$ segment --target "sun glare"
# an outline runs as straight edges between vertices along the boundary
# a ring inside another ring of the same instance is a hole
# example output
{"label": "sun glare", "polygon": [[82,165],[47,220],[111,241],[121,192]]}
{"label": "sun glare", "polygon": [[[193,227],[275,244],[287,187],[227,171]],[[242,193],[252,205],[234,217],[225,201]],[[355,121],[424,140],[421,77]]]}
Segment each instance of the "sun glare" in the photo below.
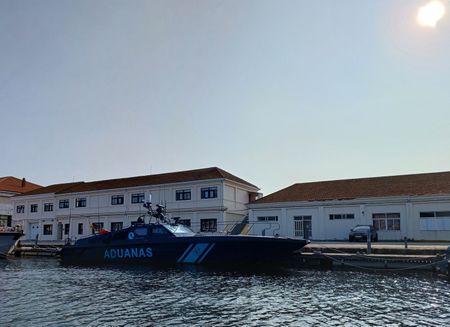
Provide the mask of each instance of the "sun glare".
{"label": "sun glare", "polygon": [[434,28],[439,20],[443,18],[445,14],[446,10],[444,4],[439,1],[435,0],[430,2],[424,6],[420,7],[418,12],[417,19],[419,24],[423,26]]}

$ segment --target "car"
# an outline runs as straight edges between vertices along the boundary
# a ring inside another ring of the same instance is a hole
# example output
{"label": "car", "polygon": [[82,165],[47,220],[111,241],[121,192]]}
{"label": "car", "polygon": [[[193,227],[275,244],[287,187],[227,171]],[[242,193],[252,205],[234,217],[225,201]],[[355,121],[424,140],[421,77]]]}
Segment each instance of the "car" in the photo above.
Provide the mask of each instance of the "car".
{"label": "car", "polygon": [[356,241],[367,241],[367,237],[370,229],[371,241],[377,242],[378,240],[378,236],[377,231],[374,226],[368,225],[356,225],[349,233],[349,242]]}

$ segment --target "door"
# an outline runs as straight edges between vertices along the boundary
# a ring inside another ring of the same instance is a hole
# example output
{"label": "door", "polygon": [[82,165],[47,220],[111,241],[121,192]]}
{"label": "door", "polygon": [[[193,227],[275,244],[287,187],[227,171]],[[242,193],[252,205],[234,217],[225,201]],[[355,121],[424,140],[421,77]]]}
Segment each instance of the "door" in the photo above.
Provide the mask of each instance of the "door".
{"label": "door", "polygon": [[33,240],[37,238],[39,234],[39,223],[32,223],[28,226],[30,226],[30,235],[29,239],[31,239]]}
{"label": "door", "polygon": [[303,224],[303,234],[305,239],[307,239],[311,238],[312,234],[312,225],[311,216],[307,216],[309,217],[304,217]]}
{"label": "door", "polygon": [[294,235],[298,237],[302,237],[305,239],[309,239],[312,235],[312,217],[310,216],[295,216],[294,219]]}
{"label": "door", "polygon": [[63,224],[60,222],[58,222],[57,227],[57,240],[62,240],[63,238]]}

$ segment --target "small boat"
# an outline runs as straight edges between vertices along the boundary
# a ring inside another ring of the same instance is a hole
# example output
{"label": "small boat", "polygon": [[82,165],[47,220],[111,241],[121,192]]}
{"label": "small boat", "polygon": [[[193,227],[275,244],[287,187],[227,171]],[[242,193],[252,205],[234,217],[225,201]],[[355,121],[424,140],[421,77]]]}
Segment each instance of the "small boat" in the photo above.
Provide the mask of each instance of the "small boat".
{"label": "small boat", "polygon": [[[163,213],[164,207],[157,205],[156,213],[153,211],[151,203],[147,201],[144,205],[148,210],[150,217],[150,222],[145,224],[145,216],[141,216],[137,223],[127,228],[114,232],[102,231],[97,235],[78,240],[73,244],[69,243],[64,246],[61,252],[61,258],[64,263],[84,264],[134,263],[171,264],[233,265],[250,264],[280,263],[292,256],[294,252],[304,247],[309,241],[302,239],[295,239],[279,237],[240,235],[209,235],[197,234],[184,225],[166,219]],[[151,222],[153,216],[156,221]]]}
{"label": "small boat", "polygon": [[6,256],[9,252],[12,247],[19,238],[23,235],[22,231],[16,228],[12,227],[0,227],[0,258]]}

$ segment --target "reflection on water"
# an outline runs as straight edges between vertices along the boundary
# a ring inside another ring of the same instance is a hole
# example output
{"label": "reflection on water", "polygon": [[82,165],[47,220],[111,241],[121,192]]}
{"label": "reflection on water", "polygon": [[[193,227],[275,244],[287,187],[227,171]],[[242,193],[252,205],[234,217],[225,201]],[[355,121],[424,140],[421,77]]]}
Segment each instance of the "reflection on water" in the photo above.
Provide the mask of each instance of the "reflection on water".
{"label": "reflection on water", "polygon": [[343,271],[323,271],[290,269],[267,273],[209,271],[192,268],[168,269],[153,269],[149,267],[120,267],[98,268],[61,266],[57,259],[13,259],[0,261],[0,326],[183,326],[188,325],[211,326],[384,326],[448,326],[450,319],[450,284],[445,280],[426,274],[412,274],[404,275]]}

